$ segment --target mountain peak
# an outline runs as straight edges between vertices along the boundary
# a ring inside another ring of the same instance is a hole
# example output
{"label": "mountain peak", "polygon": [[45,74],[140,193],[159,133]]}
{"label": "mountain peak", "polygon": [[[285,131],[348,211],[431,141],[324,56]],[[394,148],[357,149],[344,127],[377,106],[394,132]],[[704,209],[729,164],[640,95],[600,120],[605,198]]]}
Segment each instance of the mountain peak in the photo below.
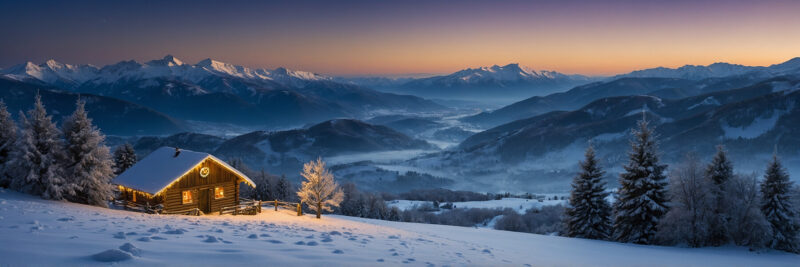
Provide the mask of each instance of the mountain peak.
{"label": "mountain peak", "polygon": [[185,64],[180,60],[169,54],[160,59],[161,60],[154,60],[150,61],[147,63],[148,65],[161,66],[166,66],[170,67],[177,66],[181,66]]}

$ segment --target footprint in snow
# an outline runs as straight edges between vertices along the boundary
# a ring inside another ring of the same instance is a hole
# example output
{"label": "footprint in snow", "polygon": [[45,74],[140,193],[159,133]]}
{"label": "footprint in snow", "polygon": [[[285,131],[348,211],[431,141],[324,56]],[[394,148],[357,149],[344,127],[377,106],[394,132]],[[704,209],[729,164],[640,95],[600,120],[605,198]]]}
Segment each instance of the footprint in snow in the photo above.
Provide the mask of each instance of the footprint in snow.
{"label": "footprint in snow", "polygon": [[209,236],[211,235],[207,236],[205,240],[202,242],[211,243],[215,243],[219,242],[219,239],[213,236]]}
{"label": "footprint in snow", "polygon": [[[63,217],[65,218],[60,218],[56,220],[58,221],[65,222],[69,221],[73,221],[75,219],[72,217]],[[2,218],[1,216],[0,219]]]}
{"label": "footprint in snow", "polygon": [[118,232],[113,235],[113,238],[120,239],[125,239],[126,237],[124,233],[125,232]]}
{"label": "footprint in snow", "polygon": [[166,240],[168,239],[163,237],[157,236],[151,236],[150,239],[155,240]]}
{"label": "footprint in snow", "polygon": [[303,245],[307,244],[303,241],[298,241],[293,244],[297,245]]}
{"label": "footprint in snow", "polygon": [[258,237],[258,235],[256,234],[251,234],[247,237],[250,239],[257,239]]}
{"label": "footprint in snow", "polygon": [[314,237],[313,233],[312,235],[307,236],[304,238],[309,239],[313,239]]}
{"label": "footprint in snow", "polygon": [[266,241],[274,244],[282,244],[283,242],[279,240],[268,240]]}
{"label": "footprint in snow", "polygon": [[189,231],[186,230],[181,228],[176,228],[178,229],[174,229],[163,232],[164,234],[181,235]]}
{"label": "footprint in snow", "polygon": [[399,236],[395,235],[391,235],[387,237],[390,239],[399,239]]}
{"label": "footprint in snow", "polygon": [[96,261],[103,262],[115,262],[129,260],[133,258],[133,255],[127,252],[123,251],[119,249],[111,249],[92,255],[91,258]]}
{"label": "footprint in snow", "polygon": [[141,254],[141,250],[132,244],[130,243],[126,243],[119,247],[120,251],[121,250],[129,253],[135,256],[140,256]]}
{"label": "footprint in snow", "polygon": [[329,235],[342,235],[342,233],[337,231],[333,231],[329,232]]}
{"label": "footprint in snow", "polygon": [[345,253],[341,250],[337,249],[333,251],[332,252],[332,253],[337,254],[341,254]]}
{"label": "footprint in snow", "polygon": [[144,236],[146,237],[142,237],[138,239],[137,240],[137,241],[144,242],[150,242],[151,238],[150,240],[150,237],[148,237]]}
{"label": "footprint in snow", "polygon": [[329,237],[327,237],[323,239],[322,238],[321,242],[327,242],[325,243],[330,242],[334,241]]}
{"label": "footprint in snow", "polygon": [[305,244],[308,246],[317,246],[318,244],[318,243],[314,241],[310,241]]}
{"label": "footprint in snow", "polygon": [[483,253],[492,254],[492,252],[488,249],[483,249],[482,251]]}
{"label": "footprint in snow", "polygon": [[258,236],[262,237],[270,237],[270,235],[265,233],[263,233]]}

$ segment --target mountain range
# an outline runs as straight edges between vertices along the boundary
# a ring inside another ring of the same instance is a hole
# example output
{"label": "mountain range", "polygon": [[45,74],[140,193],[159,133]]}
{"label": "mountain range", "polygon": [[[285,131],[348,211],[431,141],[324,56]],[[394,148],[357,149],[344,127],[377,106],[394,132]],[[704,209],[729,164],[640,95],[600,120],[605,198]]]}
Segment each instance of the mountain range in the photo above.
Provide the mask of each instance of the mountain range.
{"label": "mountain range", "polygon": [[177,121],[219,122],[270,128],[302,125],[342,117],[360,118],[376,112],[420,112],[441,110],[445,107],[419,97],[381,92],[351,84],[336,82],[332,78],[314,73],[277,68],[273,70],[254,69],[207,59],[192,66],[170,55],[160,59],[141,63],[134,61],[125,61],[99,68],[91,65],[68,65],[51,60],[39,65],[28,62],[0,71],[3,78],[39,87],[73,93],[88,94],[113,98],[137,104],[167,115]]}
{"label": "mountain range", "polygon": [[462,121],[484,127],[492,127],[513,121],[559,110],[564,111],[577,109],[596,100],[608,97],[635,95],[649,95],[667,99],[676,99],[714,92],[739,88],[775,77],[796,75],[800,73],[800,58],[795,58],[785,62],[765,67],[753,67],[723,63],[716,63],[706,66],[697,66],[689,65],[674,69],[662,68],[646,69],[612,77],[605,80],[575,87],[567,91],[543,96],[534,96],[498,109],[463,118]]}
{"label": "mountain range", "polygon": [[598,80],[601,78],[578,75],[568,75],[553,71],[537,71],[527,67],[523,67],[516,63],[512,63],[504,66],[495,65],[488,67],[467,68],[448,75],[444,75],[414,79],[350,79],[350,83],[369,85],[382,90],[431,98],[452,100],[512,102],[527,97],[548,94],[568,89],[575,86]]}

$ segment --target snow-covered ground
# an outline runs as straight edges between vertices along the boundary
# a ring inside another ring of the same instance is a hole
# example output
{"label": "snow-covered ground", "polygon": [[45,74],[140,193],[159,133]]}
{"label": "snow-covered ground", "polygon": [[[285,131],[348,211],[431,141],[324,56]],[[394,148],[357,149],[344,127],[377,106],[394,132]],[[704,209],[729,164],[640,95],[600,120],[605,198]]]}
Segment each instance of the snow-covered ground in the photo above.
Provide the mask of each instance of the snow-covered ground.
{"label": "snow-covered ground", "polygon": [[[523,215],[527,209],[540,208],[543,206],[549,206],[561,204],[566,204],[567,200],[554,200],[551,198],[555,195],[551,194],[546,196],[546,199],[540,201],[536,199],[514,198],[505,198],[498,200],[479,201],[457,202],[453,202],[455,208],[487,208],[491,209],[496,208],[509,208],[514,210]],[[426,203],[431,203],[428,201],[402,200],[394,200],[385,202],[391,207],[397,207],[402,210],[406,210],[421,206]],[[565,195],[556,195],[560,197]]]}
{"label": "snow-covered ground", "polygon": [[92,207],[76,204],[41,200],[35,197],[0,189],[0,265],[75,266],[110,265],[99,260],[127,259],[114,263],[121,266],[132,265],[181,266],[185,265],[248,266],[393,266],[397,265],[426,266],[798,266],[800,255],[771,251],[752,252],[740,247],[705,248],[697,249],[637,245],[463,227],[393,222],[328,215],[319,220],[309,216],[298,217],[287,211],[266,210],[258,216],[206,216],[200,217],[151,215]]}

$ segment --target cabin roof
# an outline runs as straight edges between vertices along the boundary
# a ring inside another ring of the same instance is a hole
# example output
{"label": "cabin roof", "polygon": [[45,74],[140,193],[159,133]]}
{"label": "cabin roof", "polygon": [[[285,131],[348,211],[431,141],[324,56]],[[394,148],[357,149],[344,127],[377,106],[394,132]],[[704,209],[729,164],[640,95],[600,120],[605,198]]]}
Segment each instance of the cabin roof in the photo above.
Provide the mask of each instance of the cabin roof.
{"label": "cabin roof", "polygon": [[255,187],[255,183],[247,176],[211,154],[181,149],[176,157],[176,149],[172,147],[161,147],[151,153],[115,178],[113,182],[116,184],[156,195],[159,194],[176,180],[188,172],[208,158],[213,160],[233,172],[238,176],[246,181],[250,186]]}

